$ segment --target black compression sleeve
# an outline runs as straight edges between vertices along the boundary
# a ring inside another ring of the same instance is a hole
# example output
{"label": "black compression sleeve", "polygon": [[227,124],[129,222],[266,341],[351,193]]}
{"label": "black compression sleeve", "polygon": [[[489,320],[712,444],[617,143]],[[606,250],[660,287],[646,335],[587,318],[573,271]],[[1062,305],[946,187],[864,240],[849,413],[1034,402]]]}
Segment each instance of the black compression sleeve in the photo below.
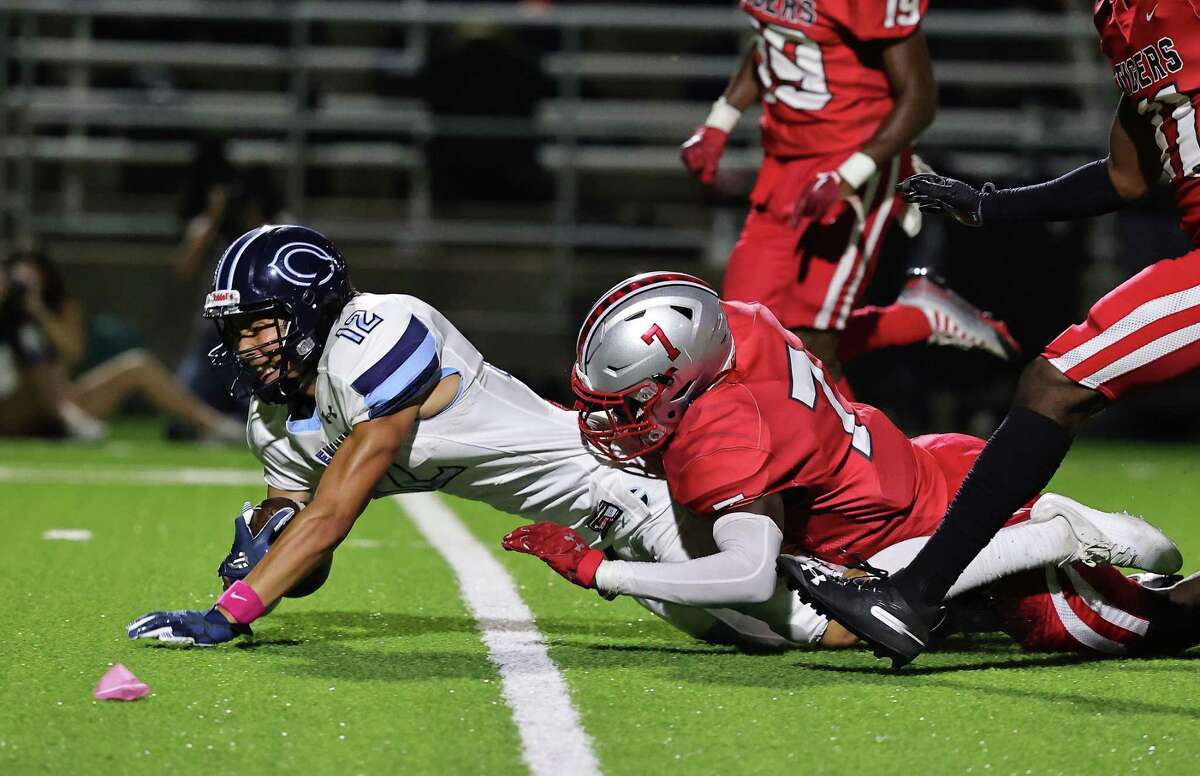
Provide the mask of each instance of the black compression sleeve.
{"label": "black compression sleeve", "polygon": [[1128,203],[1117,192],[1108,173],[1106,160],[1097,160],[1051,181],[1024,187],[998,190],[984,195],[979,206],[983,224],[1020,221],[1063,221],[1100,215],[1122,209]]}

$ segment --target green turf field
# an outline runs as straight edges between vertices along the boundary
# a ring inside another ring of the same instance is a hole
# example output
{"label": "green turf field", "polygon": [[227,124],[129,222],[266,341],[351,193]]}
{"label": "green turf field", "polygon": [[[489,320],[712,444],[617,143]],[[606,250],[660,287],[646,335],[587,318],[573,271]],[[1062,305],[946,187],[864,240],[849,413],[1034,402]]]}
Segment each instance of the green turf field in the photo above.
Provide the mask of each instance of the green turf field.
{"label": "green turf field", "polygon": [[[213,467],[252,471],[248,454],[234,450],[169,446],[135,434],[125,441],[90,447],[8,443],[0,445],[0,469],[24,471],[33,482],[1,481],[3,631],[0,635],[0,774],[48,772],[132,773],[506,773],[523,771],[516,727],[500,693],[499,679],[447,566],[390,499],[373,504],[338,554],[330,584],[309,600],[287,602],[257,626],[257,643],[202,650],[182,650],[126,641],[122,625],[151,608],[207,608],[218,588],[214,569],[228,547],[230,522],[243,499],[261,499],[261,487],[122,483],[121,476],[161,467]],[[1177,659],[1094,661],[1071,656],[1025,654],[997,638],[959,644],[959,651],[930,654],[899,676],[864,651],[750,655],[691,641],[625,600],[610,602],[567,584],[534,559],[497,552],[537,617],[606,774],[685,773],[1192,773],[1200,754],[1198,650]],[[1053,487],[1096,505],[1142,513],[1177,537],[1192,570],[1200,566],[1200,521],[1194,516],[1200,455],[1187,447],[1082,445]],[[135,703],[93,702],[91,687],[115,660],[124,663],[155,690]],[[490,548],[516,519],[454,500],[451,505]],[[85,542],[43,540],[43,531],[55,528],[88,529],[94,537]],[[74,474],[86,484],[62,484]]]}

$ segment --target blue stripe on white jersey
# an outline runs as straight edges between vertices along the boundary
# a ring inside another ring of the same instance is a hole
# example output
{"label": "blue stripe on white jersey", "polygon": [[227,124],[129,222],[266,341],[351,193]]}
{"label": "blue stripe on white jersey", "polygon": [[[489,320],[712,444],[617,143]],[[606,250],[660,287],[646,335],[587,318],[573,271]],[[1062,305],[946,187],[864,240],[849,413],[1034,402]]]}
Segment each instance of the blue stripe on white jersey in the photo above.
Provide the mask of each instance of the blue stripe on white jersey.
{"label": "blue stripe on white jersey", "polygon": [[369,419],[388,415],[408,405],[415,399],[433,388],[440,379],[440,368],[436,355],[426,368],[410,382],[405,389],[389,398],[384,398],[386,394],[381,394],[377,401],[373,401],[368,397],[367,402],[369,409]]}
{"label": "blue stripe on white jersey", "polygon": [[384,408],[394,409],[405,401],[414,397],[436,380],[440,372],[440,367],[435,338],[420,321],[413,317],[404,332],[392,348],[373,365],[354,380],[351,387],[360,395],[364,396],[372,417],[387,413]]}

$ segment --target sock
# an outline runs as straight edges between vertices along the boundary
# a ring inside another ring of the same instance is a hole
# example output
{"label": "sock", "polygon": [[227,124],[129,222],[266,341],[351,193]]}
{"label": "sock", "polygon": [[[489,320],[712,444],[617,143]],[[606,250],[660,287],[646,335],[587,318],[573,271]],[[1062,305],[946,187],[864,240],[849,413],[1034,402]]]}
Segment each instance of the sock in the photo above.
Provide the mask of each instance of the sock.
{"label": "sock", "polygon": [[1012,515],[1046,486],[1067,453],[1073,440],[1069,434],[1055,421],[1023,407],[1014,407],[980,454],[953,500],[942,522],[927,544],[908,566],[894,576],[895,584],[910,602],[930,608],[937,607],[960,575]]}
{"label": "sock", "polygon": [[839,344],[838,355],[840,360],[845,363],[866,352],[883,348],[915,344],[927,341],[933,332],[926,315],[919,308],[902,304],[893,304],[885,307],[871,306],[855,309],[849,317]]}

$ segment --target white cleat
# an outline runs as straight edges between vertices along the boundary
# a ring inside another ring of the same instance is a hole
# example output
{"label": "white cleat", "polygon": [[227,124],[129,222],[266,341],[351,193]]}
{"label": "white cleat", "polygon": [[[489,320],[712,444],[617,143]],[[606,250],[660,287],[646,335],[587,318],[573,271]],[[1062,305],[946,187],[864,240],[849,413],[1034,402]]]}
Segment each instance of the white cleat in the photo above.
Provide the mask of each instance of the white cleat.
{"label": "white cleat", "polygon": [[895,303],[916,307],[925,314],[933,333],[927,341],[932,344],[957,347],[965,350],[980,349],[1004,360],[1010,360],[1020,353],[1020,347],[1003,322],[995,319],[966,300],[922,269],[914,269]]}
{"label": "white cleat", "polygon": [[1042,495],[1032,507],[1030,517],[1032,522],[1044,522],[1060,516],[1066,519],[1079,540],[1079,549],[1064,564],[1079,561],[1091,566],[1106,565],[1135,568],[1160,574],[1174,574],[1182,567],[1183,561],[1181,552],[1172,540],[1163,532],[1140,518],[1123,513],[1109,513],[1092,508],[1059,494],[1047,493]]}

